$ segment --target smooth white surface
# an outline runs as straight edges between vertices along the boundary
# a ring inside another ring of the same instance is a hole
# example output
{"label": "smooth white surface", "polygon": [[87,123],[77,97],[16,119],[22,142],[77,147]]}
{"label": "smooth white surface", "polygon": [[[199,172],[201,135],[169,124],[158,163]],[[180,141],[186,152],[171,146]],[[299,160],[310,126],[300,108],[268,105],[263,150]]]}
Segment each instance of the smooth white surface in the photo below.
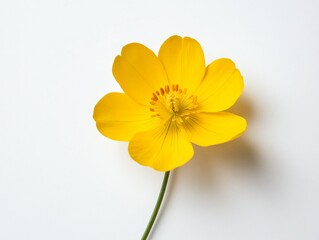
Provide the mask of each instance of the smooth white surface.
{"label": "smooth white surface", "polygon": [[119,54],[122,46],[132,41],[141,42],[157,52],[162,42],[172,34],[195,37],[202,45],[208,63],[217,58],[228,57],[234,60],[245,78],[245,92],[232,111],[248,118],[249,128],[243,137],[233,142],[209,148],[197,148],[193,160],[172,174],[166,200],[156,227],[151,236],[152,240],[200,239],[237,240],[319,240],[319,156],[318,152],[319,120],[318,68],[319,64],[319,2],[298,0],[236,1],[101,1],[1,1],[0,10],[0,240],[65,240],[140,239],[156,200],[163,174],[138,165],[131,160],[127,152],[127,144],[106,139],[96,131],[92,115],[94,104],[107,92],[120,90],[110,71],[114,57]]}

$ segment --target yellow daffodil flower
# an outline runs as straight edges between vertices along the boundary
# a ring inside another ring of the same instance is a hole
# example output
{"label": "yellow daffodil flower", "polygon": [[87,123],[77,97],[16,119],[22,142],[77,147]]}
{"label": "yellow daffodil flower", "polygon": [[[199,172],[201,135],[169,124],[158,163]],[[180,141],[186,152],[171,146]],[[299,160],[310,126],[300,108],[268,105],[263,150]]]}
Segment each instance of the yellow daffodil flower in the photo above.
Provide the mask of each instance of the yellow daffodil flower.
{"label": "yellow daffodil flower", "polygon": [[148,166],[160,171],[169,171],[183,165],[191,159],[194,153],[192,143],[201,146],[208,146],[223,143],[234,139],[241,135],[246,129],[246,120],[241,117],[224,111],[232,106],[241,94],[244,86],[243,79],[239,71],[230,59],[223,58],[215,60],[206,67],[204,54],[200,45],[196,40],[188,37],[172,36],[163,43],[157,57],[151,50],[139,43],[132,43],[123,47],[121,54],[115,58],[113,66],[113,75],[125,93],[110,93],[104,96],[96,105],[94,111],[94,117],[98,130],[105,136],[114,140],[129,141],[128,151],[131,157],[137,162],[143,165]]}

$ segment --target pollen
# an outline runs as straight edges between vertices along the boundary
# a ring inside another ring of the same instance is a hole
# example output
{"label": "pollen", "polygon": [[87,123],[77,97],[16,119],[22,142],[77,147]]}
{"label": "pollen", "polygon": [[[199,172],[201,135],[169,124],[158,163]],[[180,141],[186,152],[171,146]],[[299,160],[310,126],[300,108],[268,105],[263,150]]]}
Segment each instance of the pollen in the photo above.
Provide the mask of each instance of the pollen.
{"label": "pollen", "polygon": [[171,85],[167,85],[154,92],[152,95],[150,103],[151,104],[150,109],[151,115],[152,117],[169,118],[173,121],[180,123],[190,118],[191,115],[197,112],[198,106],[197,100],[197,96],[188,93],[187,88],[182,88],[177,84],[173,84]]}

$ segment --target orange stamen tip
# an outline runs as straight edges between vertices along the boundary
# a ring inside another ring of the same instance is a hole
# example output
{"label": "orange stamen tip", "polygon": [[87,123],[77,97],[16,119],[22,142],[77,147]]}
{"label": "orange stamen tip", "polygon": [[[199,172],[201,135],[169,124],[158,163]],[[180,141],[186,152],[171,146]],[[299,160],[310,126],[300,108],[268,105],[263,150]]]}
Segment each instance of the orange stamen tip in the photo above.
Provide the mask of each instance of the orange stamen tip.
{"label": "orange stamen tip", "polygon": [[160,95],[159,91],[156,91],[156,93],[159,97]]}
{"label": "orange stamen tip", "polygon": [[166,85],[165,88],[165,92],[168,93],[170,92],[170,89],[168,85]]}
{"label": "orange stamen tip", "polygon": [[150,98],[154,101],[157,101],[158,99],[158,98],[153,92],[153,98]]}
{"label": "orange stamen tip", "polygon": [[163,88],[160,88],[160,92],[163,97],[165,93]]}
{"label": "orange stamen tip", "polygon": [[150,108],[150,111],[154,112],[155,110],[152,108]]}

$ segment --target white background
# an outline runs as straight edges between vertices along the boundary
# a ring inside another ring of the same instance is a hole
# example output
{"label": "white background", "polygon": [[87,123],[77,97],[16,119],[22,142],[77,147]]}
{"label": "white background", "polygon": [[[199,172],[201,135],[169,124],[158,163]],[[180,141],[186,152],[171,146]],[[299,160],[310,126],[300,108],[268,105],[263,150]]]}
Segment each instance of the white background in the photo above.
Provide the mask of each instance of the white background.
{"label": "white background", "polygon": [[249,128],[241,138],[227,144],[205,148],[196,147],[194,159],[172,173],[164,205],[151,238],[155,240],[197,239],[206,240],[319,240],[319,151],[318,146],[319,126],[318,94],[319,42],[319,2],[315,0],[215,1],[140,1],[74,1],[5,1],[0,3],[0,236],[0,240],[69,240],[140,239],[156,201],[163,174],[136,164],[127,154],[127,143],[112,141],[103,137],[96,129],[92,116],[94,105],[106,92],[121,91],[111,73],[113,60],[125,44],[135,41],[142,43],[157,52],[162,42],[168,37],[175,34],[196,38],[202,45],[208,63],[217,58],[226,57],[233,59],[245,78],[245,92],[232,110],[248,119]]}

